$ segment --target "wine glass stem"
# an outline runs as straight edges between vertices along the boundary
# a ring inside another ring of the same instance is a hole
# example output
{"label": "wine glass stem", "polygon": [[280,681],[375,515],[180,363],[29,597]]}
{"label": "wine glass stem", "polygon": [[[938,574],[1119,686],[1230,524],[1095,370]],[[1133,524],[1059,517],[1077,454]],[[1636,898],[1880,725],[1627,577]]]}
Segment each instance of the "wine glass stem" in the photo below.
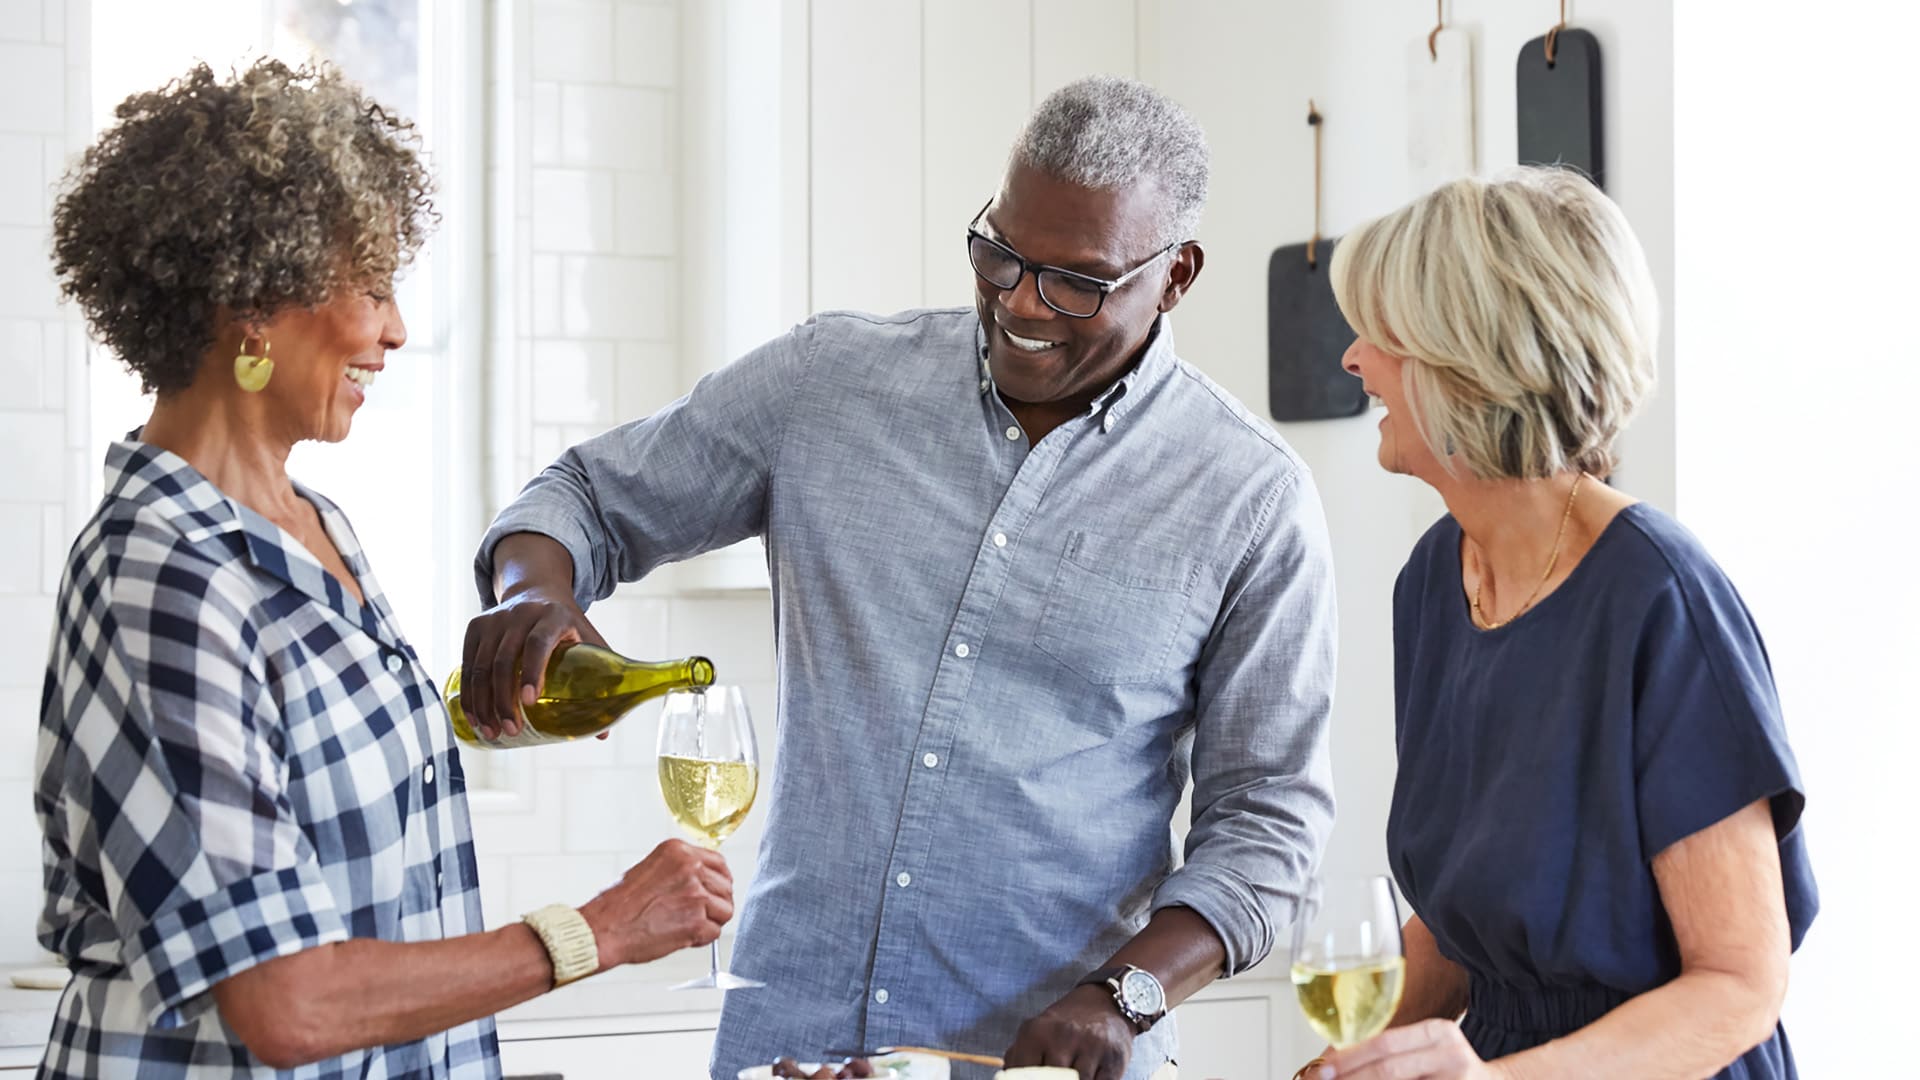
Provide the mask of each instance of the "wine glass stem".
{"label": "wine glass stem", "polygon": [[[720,969],[718,937],[710,945],[710,972],[717,985]],[[720,841],[709,841],[707,845],[710,849],[718,852],[720,848]]]}

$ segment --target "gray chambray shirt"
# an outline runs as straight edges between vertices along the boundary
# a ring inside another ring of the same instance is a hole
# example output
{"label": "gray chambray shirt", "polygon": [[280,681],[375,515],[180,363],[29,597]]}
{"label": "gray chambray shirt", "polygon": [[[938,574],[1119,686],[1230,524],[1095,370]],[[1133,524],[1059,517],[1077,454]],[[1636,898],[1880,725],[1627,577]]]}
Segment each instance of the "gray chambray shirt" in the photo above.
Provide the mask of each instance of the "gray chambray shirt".
{"label": "gray chambray shirt", "polygon": [[[491,603],[491,551],[507,533],[548,534],[569,549],[583,606],[662,565],[757,535],[765,540],[772,582],[778,651],[778,753],[757,877],[741,913],[732,969],[769,987],[727,995],[711,1068],[717,1080],[753,1064],[853,1045],[933,1045],[999,1054],[1021,1024],[1070,989],[1166,906],[1191,907],[1220,933],[1231,974],[1262,960],[1289,923],[1334,817],[1326,734],[1335,672],[1336,617],[1330,545],[1311,473],[1266,423],[1176,355],[1164,317],[1141,362],[1088,410],[1032,445],[993,387],[977,314],[971,309],[822,314],[701,381],[685,399],[574,447],[533,480],[487,533],[476,564],[482,595]],[[1128,1079],[1144,1077],[1176,1054],[1171,1021],[1138,1038]],[[1184,859],[1170,826],[1189,775],[1195,786]]]}

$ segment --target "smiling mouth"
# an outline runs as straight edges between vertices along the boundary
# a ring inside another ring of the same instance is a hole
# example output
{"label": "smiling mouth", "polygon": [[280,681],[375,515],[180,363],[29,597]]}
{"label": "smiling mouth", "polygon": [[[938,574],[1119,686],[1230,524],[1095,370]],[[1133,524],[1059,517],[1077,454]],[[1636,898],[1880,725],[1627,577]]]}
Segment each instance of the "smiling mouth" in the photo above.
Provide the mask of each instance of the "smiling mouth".
{"label": "smiling mouth", "polygon": [[1008,342],[1018,351],[1029,354],[1036,354],[1063,347],[1064,342],[1025,337],[1014,333],[996,320],[996,324]]}
{"label": "smiling mouth", "polygon": [[350,366],[347,370],[344,377],[350,382],[364,391],[370,388],[376,380],[378,373],[378,369],[368,367]]}

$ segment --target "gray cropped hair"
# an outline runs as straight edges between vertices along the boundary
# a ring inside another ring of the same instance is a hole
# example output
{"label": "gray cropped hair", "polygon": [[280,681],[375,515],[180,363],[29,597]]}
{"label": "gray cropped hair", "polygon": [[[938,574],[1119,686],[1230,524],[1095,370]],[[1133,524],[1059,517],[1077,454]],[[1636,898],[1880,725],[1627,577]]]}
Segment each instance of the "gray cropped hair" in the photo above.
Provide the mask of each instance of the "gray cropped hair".
{"label": "gray cropped hair", "polygon": [[1038,107],[1012,148],[1011,162],[1095,191],[1120,191],[1144,181],[1157,186],[1162,200],[1153,245],[1158,247],[1195,238],[1208,191],[1209,152],[1203,130],[1184,108],[1142,81],[1112,76],[1092,76],[1075,81],[1050,94]]}

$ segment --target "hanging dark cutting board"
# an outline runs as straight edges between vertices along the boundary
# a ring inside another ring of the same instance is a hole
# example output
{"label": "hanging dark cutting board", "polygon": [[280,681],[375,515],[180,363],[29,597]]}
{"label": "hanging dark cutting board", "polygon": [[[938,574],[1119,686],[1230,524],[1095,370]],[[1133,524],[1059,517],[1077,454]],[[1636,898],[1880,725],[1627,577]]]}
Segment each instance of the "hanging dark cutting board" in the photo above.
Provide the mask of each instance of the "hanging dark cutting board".
{"label": "hanging dark cutting board", "polygon": [[1316,261],[1309,262],[1307,243],[1282,246],[1271,254],[1268,273],[1269,411],[1275,421],[1298,421],[1350,417],[1366,411],[1368,404],[1360,379],[1342,369],[1341,359],[1354,337],[1334,298],[1328,267],[1335,241],[1321,240],[1315,247]]}
{"label": "hanging dark cutting board", "polygon": [[1521,50],[1517,61],[1518,163],[1525,165],[1557,165],[1576,168],[1601,187],[1605,186],[1601,91],[1601,59],[1599,45],[1592,33],[1578,29],[1560,29],[1555,36],[1552,62],[1548,60],[1546,35],[1529,41]]}

